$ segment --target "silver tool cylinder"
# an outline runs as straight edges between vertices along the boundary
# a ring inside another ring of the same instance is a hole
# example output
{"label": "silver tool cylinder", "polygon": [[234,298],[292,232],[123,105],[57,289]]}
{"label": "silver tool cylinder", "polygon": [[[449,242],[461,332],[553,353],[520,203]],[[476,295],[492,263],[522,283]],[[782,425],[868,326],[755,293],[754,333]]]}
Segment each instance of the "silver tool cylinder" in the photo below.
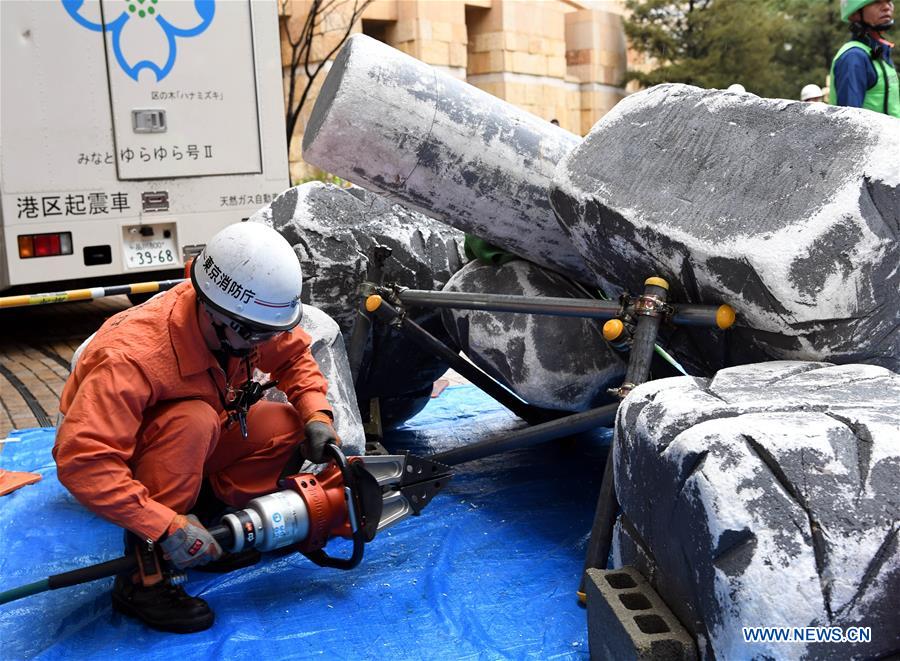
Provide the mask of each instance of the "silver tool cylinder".
{"label": "silver tool cylinder", "polygon": [[285,490],[252,499],[245,509],[226,515],[222,520],[222,524],[230,528],[234,536],[234,547],[228,550],[235,554],[246,548],[255,548],[261,551],[269,551],[303,541],[309,533],[309,515],[305,503],[299,494],[292,490]]}

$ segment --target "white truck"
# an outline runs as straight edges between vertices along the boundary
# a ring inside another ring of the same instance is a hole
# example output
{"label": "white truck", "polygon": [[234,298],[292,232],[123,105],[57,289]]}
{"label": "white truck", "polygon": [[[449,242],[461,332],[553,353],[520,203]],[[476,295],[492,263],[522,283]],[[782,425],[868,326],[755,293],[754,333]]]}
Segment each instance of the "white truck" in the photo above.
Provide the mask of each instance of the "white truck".
{"label": "white truck", "polygon": [[277,8],[275,0],[1,0],[0,9],[0,293],[29,293],[76,286],[101,286],[174,277],[183,271],[184,260],[220,228],[247,217],[289,186]]}

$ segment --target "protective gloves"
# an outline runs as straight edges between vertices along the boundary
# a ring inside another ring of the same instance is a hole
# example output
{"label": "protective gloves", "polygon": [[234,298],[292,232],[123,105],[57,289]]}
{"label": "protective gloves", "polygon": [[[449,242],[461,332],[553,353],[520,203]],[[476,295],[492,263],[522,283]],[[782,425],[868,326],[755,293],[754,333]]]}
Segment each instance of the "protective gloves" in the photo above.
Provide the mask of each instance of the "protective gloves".
{"label": "protective gloves", "polygon": [[222,556],[223,552],[220,546],[208,531],[194,515],[176,515],[173,519],[163,537],[159,540],[159,544],[167,558],[179,569],[202,565],[217,559]]}
{"label": "protective gloves", "polygon": [[306,459],[314,463],[323,463],[324,459],[323,451],[327,443],[333,443],[339,446],[341,443],[332,425],[322,421],[313,419],[305,425],[305,433],[304,446]]}

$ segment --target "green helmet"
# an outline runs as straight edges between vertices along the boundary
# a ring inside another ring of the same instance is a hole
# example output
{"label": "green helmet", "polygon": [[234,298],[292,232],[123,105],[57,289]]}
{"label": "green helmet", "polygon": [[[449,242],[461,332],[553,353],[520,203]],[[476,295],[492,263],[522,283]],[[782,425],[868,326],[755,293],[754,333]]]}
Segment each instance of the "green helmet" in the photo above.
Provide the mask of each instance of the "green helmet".
{"label": "green helmet", "polygon": [[849,22],[849,17],[854,13],[876,0],[841,0],[841,17],[844,22]]}

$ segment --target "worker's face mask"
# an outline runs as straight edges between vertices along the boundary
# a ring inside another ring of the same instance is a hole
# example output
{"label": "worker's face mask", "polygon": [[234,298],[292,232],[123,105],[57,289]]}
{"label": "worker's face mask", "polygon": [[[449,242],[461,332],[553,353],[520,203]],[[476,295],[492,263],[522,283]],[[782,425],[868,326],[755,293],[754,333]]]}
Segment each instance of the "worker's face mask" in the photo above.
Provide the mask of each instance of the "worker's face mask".
{"label": "worker's face mask", "polygon": [[258,344],[270,340],[284,331],[265,330],[246,325],[231,319],[227,319],[227,326],[237,334],[242,339],[246,342],[252,344]]}
{"label": "worker's face mask", "polygon": [[270,340],[284,331],[275,331],[240,322],[205,306],[204,308],[209,316],[216,334],[223,349],[232,355],[243,356],[253,347]]}

